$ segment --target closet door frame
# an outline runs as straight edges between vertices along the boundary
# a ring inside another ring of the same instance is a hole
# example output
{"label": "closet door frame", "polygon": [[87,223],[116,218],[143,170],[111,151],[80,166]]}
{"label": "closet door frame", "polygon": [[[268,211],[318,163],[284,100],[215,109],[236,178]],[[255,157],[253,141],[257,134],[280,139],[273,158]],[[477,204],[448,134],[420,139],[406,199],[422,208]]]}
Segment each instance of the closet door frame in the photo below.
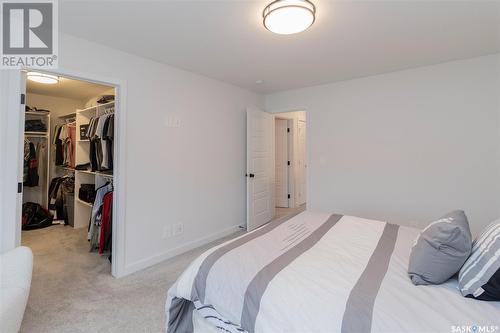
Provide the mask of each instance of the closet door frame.
{"label": "closet door frame", "polygon": [[0,155],[3,161],[9,161],[9,163],[0,162],[0,254],[8,251],[20,245],[21,237],[21,219],[23,163],[24,133],[26,73],[21,70],[2,70],[0,77]]}
{"label": "closet door frame", "polygon": [[[77,80],[110,86],[114,88],[116,93],[115,100],[115,136],[113,156],[115,161],[113,171],[114,194],[113,197],[113,217],[112,226],[113,230],[112,237],[112,251],[111,274],[117,278],[124,276],[132,272],[127,269],[125,258],[125,242],[126,222],[125,215],[126,189],[125,174],[126,176],[126,132],[126,118],[127,114],[126,99],[127,93],[126,89],[127,85],[127,81],[98,75],[94,73],[85,73],[59,68],[48,70],[33,69],[34,71],[61,76]],[[20,244],[21,229],[19,228],[14,242],[18,247]],[[20,225],[20,219],[12,222]],[[22,70],[30,71],[29,67]],[[25,116],[21,113],[19,117]],[[19,146],[18,151],[22,148]]]}

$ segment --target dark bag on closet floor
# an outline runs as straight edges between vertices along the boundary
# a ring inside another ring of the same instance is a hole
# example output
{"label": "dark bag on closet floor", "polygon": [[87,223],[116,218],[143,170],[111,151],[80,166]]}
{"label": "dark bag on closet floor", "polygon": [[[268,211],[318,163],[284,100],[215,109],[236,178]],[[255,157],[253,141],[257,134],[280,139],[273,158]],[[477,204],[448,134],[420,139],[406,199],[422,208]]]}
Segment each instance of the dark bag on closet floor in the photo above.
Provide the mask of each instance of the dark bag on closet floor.
{"label": "dark bag on closet floor", "polygon": [[52,225],[53,217],[51,213],[47,210],[41,207],[38,203],[28,202],[23,204],[22,209],[22,230],[29,230],[33,229],[44,228]]}
{"label": "dark bag on closet floor", "polygon": [[96,196],[95,185],[93,184],[81,184],[78,195],[79,199],[86,202],[90,203],[94,203],[95,197]]}

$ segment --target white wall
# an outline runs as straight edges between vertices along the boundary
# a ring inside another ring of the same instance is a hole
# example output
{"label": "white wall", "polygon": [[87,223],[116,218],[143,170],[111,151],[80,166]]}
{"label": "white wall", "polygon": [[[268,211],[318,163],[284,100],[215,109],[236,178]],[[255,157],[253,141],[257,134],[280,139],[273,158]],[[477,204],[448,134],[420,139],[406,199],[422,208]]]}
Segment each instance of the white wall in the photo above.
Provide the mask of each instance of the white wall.
{"label": "white wall", "polygon": [[[245,108],[250,105],[263,106],[263,98],[251,92],[214,80],[72,37],[61,36],[59,61],[62,69],[125,80],[127,85],[126,168],[126,239],[125,262],[126,271],[130,272],[175,255],[178,251],[236,230],[245,220]],[[185,230],[181,235],[162,239],[165,227],[182,222]],[[175,128],[166,126],[167,116],[180,119],[181,127]]]}
{"label": "white wall", "polygon": [[[124,270],[120,273],[128,273],[143,268],[203,243],[235,231],[245,222],[245,153],[246,124],[245,108],[252,105],[263,108],[263,97],[256,94],[228,84],[125,53],[101,45],[60,34],[59,70],[121,80],[126,84],[126,139],[125,211],[126,221],[119,221],[126,225],[125,234],[126,242]],[[165,228],[181,222],[184,227],[183,234],[165,239],[162,238]],[[180,120],[181,127],[166,127],[167,117],[174,117]]]}
{"label": "white wall", "polygon": [[500,215],[500,55],[493,55],[330,84],[266,95],[266,107],[267,111],[307,110],[308,136],[308,209],[331,211],[423,227],[428,221],[456,208],[465,209],[474,233]]}

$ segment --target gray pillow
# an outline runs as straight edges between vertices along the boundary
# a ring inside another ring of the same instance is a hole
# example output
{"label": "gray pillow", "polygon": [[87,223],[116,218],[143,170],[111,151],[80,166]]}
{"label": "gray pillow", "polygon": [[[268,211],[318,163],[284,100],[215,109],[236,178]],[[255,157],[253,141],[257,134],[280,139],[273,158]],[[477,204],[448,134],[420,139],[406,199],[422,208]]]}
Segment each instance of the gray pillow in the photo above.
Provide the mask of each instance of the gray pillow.
{"label": "gray pillow", "polygon": [[423,230],[417,239],[411,251],[408,269],[408,274],[414,285],[440,284],[446,281],[458,272],[465,262],[471,253],[472,239],[467,218],[463,211],[459,210],[448,213],[438,220],[433,222]]}

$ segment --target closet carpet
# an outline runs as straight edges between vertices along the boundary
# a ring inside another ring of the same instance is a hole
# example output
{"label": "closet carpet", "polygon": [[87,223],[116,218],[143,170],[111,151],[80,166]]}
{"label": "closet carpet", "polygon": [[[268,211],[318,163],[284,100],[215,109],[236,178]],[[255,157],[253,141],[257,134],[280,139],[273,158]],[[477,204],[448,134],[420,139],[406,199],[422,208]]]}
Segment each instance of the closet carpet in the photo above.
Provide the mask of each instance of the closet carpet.
{"label": "closet carpet", "polygon": [[[240,232],[120,279],[113,278],[110,274],[110,264],[107,258],[94,253],[89,253],[86,238],[86,228],[74,229],[68,226],[60,225],[38,230],[22,231],[22,244],[30,247],[34,254],[34,264],[31,290],[21,329],[22,333],[38,333],[69,332],[73,333],[114,332],[164,332],[164,309],[167,291],[190,262],[208,248],[243,233]],[[277,215],[281,216],[291,214],[301,209],[277,209]]]}

